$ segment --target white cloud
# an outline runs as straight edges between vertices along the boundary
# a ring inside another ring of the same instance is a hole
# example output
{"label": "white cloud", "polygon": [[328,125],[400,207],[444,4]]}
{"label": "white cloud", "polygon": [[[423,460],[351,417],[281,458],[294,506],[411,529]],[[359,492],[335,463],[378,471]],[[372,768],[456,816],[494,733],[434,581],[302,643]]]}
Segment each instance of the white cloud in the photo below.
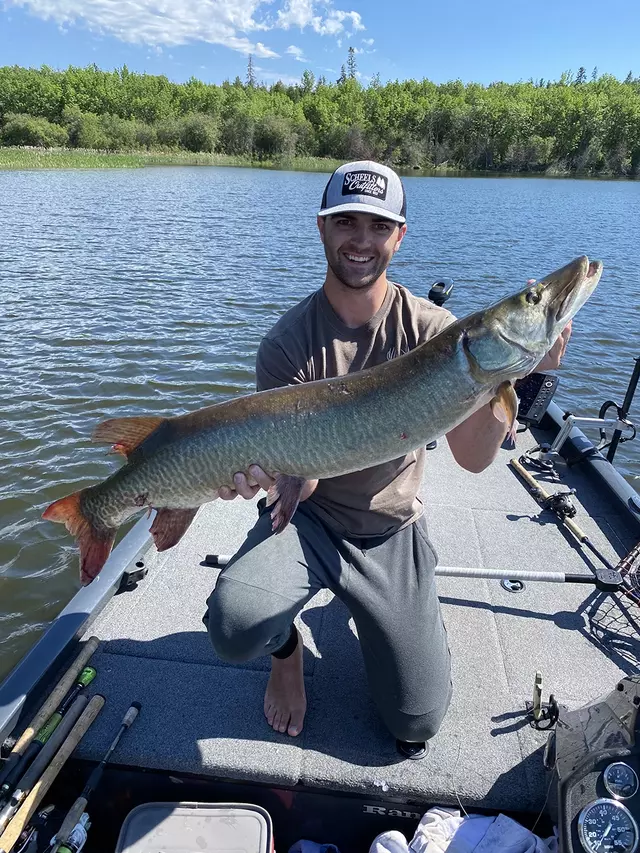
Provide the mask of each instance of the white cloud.
{"label": "white cloud", "polygon": [[360,14],[354,11],[345,11],[332,8],[328,8],[324,17],[320,14],[316,14],[316,0],[285,0],[283,8],[278,11],[278,26],[287,29],[291,27],[297,27],[302,30],[309,26],[317,33],[321,35],[336,35],[344,31],[346,21],[356,30],[365,29]]}
{"label": "white cloud", "polygon": [[304,55],[304,51],[300,48],[294,45],[291,45],[287,48],[286,53],[293,56],[297,61],[304,62],[309,62]]}
{"label": "white cloud", "polygon": [[[74,25],[84,27],[97,36],[111,36],[128,43],[141,44],[152,49],[201,42],[222,45],[246,55],[251,54],[261,59],[276,58],[280,55],[261,41],[254,41],[247,35],[255,32],[296,27],[303,30],[309,27],[319,35],[337,36],[349,31],[365,30],[360,13],[333,8],[332,0],[325,0],[320,9],[320,0],[5,0],[4,6],[24,8],[36,17],[54,22],[64,31]],[[299,62],[306,60],[288,50]],[[280,8],[272,12],[274,3],[278,3]]]}
{"label": "white cloud", "polygon": [[365,44],[369,46],[372,46],[374,43],[374,39],[372,38],[367,38],[366,40],[364,37],[361,41]]}
{"label": "white cloud", "polygon": [[55,0],[5,0],[7,5],[25,8],[36,17],[56,22],[59,26],[82,25],[94,33],[113,36],[124,42],[142,44],[154,47],[180,45],[196,41],[223,45],[246,55],[252,53],[261,58],[276,58],[278,54],[261,42],[253,43],[244,33],[269,29],[273,26],[254,17],[266,0],[166,0]]}

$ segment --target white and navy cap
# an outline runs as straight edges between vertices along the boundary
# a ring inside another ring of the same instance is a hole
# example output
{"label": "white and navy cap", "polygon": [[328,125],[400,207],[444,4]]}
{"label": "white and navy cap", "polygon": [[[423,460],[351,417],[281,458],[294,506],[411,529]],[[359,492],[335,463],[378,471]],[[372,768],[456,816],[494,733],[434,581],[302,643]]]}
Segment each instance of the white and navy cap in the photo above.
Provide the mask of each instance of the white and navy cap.
{"label": "white and navy cap", "polygon": [[334,171],[325,188],[318,216],[352,212],[376,214],[400,223],[406,223],[406,198],[403,185],[398,175],[390,167],[371,161],[366,160],[344,164]]}

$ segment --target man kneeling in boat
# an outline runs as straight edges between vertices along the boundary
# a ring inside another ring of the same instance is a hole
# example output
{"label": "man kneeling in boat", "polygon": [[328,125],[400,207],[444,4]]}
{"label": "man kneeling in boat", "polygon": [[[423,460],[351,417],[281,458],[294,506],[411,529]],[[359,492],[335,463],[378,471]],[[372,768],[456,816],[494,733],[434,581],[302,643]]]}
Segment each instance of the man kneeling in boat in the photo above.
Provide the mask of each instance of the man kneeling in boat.
{"label": "man kneeling in boat", "polygon": [[[294,736],[301,732],[306,709],[302,646],[293,618],[320,589],[328,588],[347,605],[356,626],[371,691],[381,716],[404,756],[418,759],[427,754],[426,742],[437,733],[449,705],[452,689],[449,650],[435,585],[436,553],[430,541],[418,493],[423,478],[425,449],[350,475],[306,483],[292,521],[280,535],[273,535],[270,510],[262,498],[258,521],[218,579],[204,618],[218,657],[237,664],[269,653],[273,663],[264,701],[264,714],[274,730]],[[442,331],[454,318],[450,312],[387,280],[387,268],[407,232],[405,190],[397,173],[378,163],[363,161],[344,165],[335,171],[326,185],[317,222],[327,261],[325,284],[286,313],[262,340],[256,360],[257,390],[335,377],[368,368],[407,352]],[[505,426],[486,405],[445,436],[456,461],[468,471],[480,472],[493,461],[505,437]],[[222,499],[253,498],[260,488],[268,490],[275,482],[256,465],[234,477],[235,489],[220,489]],[[557,368],[569,335],[569,328],[537,370]]]}

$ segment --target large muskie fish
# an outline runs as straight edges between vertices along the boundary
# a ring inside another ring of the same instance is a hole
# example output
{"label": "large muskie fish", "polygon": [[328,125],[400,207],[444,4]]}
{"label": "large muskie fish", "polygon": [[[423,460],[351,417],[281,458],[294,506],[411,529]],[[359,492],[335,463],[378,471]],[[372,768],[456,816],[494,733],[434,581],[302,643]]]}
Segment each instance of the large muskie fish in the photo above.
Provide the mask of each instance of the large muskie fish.
{"label": "large muskie fish", "polygon": [[232,484],[235,472],[246,472],[253,462],[276,477],[276,487],[269,500],[278,506],[273,515],[276,533],[285,527],[296,508],[304,480],[334,477],[396,459],[445,434],[489,401],[497,418],[505,422],[505,432],[514,425],[518,402],[511,382],[531,372],[594,290],[602,273],[602,264],[582,256],[560,270],[485,309],[458,320],[436,336],[405,355],[358,373],[255,393],[177,417],[132,417],[107,420],[96,428],[92,439],[108,442],[127,457],[127,463],[101,483],[52,503],[42,517],[64,524],[79,541],[82,583],[90,583],[102,569],[112,547],[117,528],[144,507],[158,509],[151,529],[158,551],[170,548],[180,540],[201,505],[216,498],[219,486]]}

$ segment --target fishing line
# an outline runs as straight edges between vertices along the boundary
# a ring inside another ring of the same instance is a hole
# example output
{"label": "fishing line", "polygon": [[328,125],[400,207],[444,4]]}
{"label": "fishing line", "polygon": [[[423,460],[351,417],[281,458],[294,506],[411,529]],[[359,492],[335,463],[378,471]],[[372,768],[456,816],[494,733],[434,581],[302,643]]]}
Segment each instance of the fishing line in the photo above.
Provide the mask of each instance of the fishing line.
{"label": "fishing line", "polygon": [[458,793],[455,780],[455,776],[460,756],[461,746],[461,742],[458,737],[458,752],[456,760],[452,774],[452,781],[455,795],[461,810],[464,813],[465,817],[470,817],[469,816],[463,805],[460,797]]}

